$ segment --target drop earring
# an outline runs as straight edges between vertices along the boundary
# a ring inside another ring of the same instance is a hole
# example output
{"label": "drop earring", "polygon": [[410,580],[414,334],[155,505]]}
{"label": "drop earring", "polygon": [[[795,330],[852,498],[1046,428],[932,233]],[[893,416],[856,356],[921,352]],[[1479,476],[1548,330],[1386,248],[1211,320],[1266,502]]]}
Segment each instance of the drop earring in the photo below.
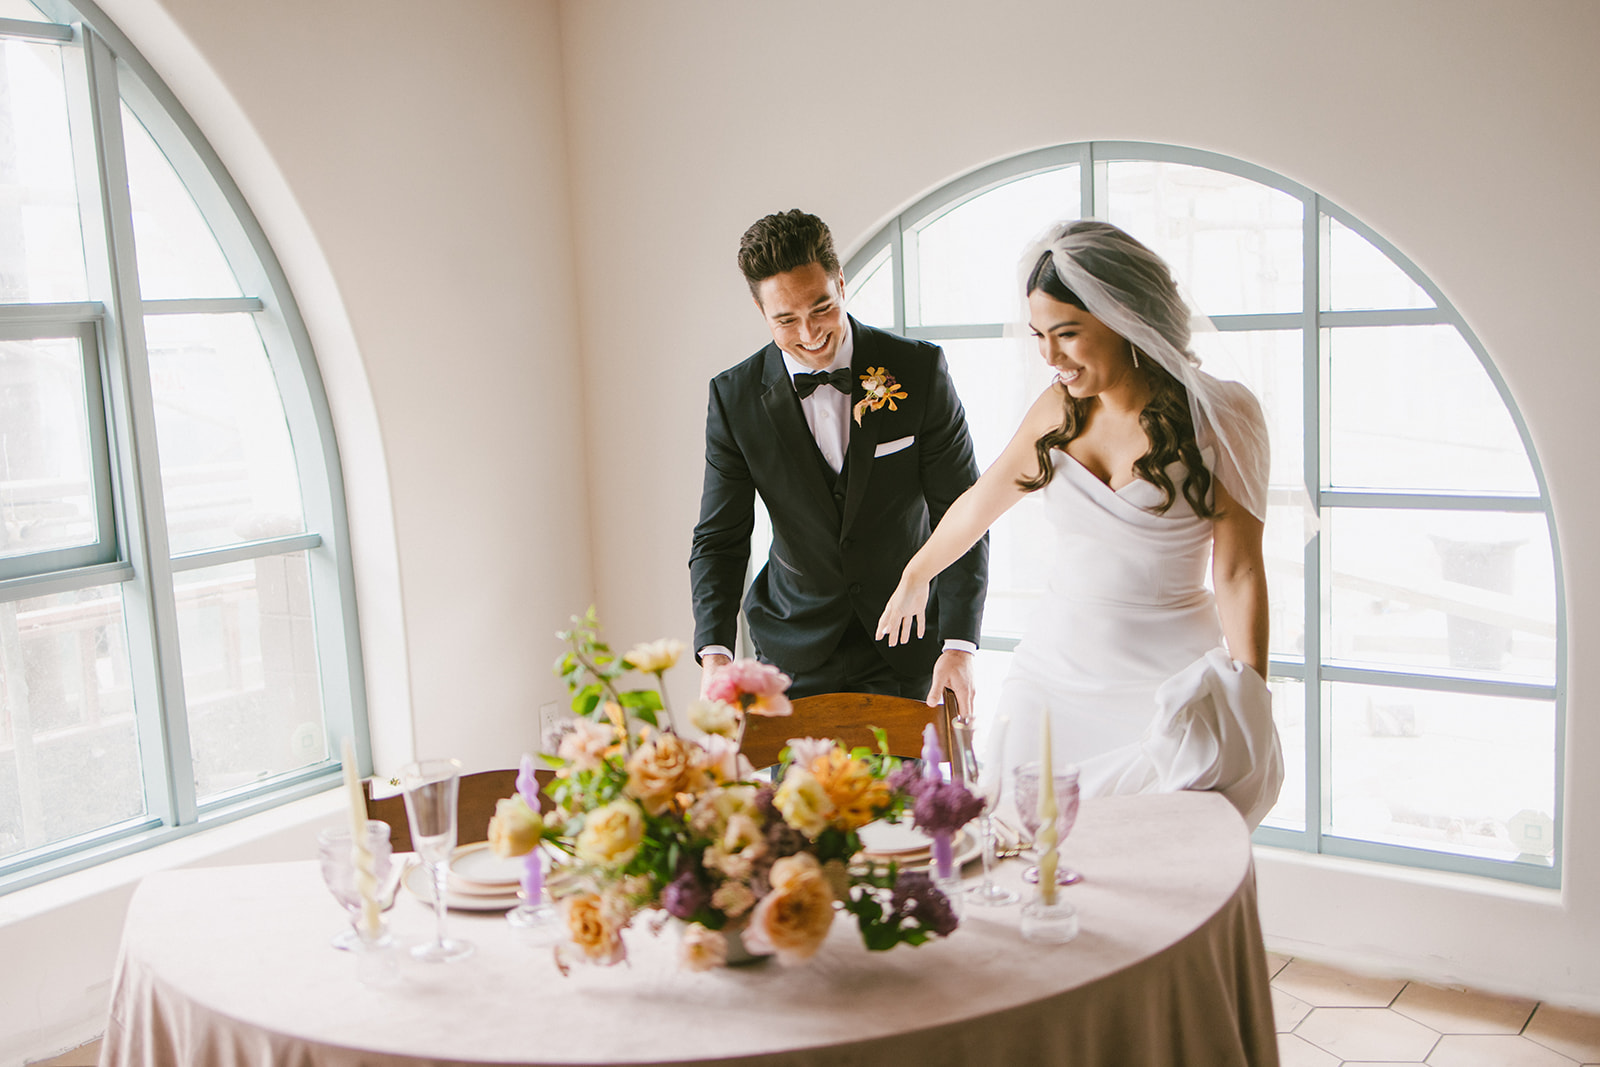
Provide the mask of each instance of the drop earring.
{"label": "drop earring", "polygon": [[1133,369],[1137,369],[1139,365],[1139,354],[1136,346],[1130,345],[1130,349]]}

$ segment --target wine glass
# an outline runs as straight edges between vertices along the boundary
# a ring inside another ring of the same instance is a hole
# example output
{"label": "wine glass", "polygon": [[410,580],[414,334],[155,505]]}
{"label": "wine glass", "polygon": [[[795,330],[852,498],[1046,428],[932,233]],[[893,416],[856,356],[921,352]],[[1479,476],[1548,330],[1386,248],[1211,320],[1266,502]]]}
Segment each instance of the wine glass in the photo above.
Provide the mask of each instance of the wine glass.
{"label": "wine glass", "polygon": [[979,817],[979,830],[982,841],[983,878],[980,883],[967,889],[967,896],[973,903],[985,906],[1000,906],[1018,902],[1019,894],[996,884],[993,879],[996,839],[992,816],[1001,796],[1003,779],[1001,754],[1004,750],[1004,738],[1009,719],[1003,715],[995,725],[985,760],[981,764],[976,758],[972,720],[953,720],[952,728],[953,747],[957,750],[953,758],[961,763],[961,774],[969,789],[983,801],[983,807]]}
{"label": "wine glass", "polygon": [[[1038,761],[1019,764],[1014,773],[1014,800],[1022,827],[1034,838],[1041,824],[1038,808],[1041,777],[1041,769]],[[1075,767],[1055,770],[1053,774],[1057,811],[1057,844],[1063,841],[1074,825],[1079,806],[1079,770]],[[1058,866],[1055,881],[1058,886],[1071,885],[1083,880],[1081,873],[1064,866]],[[1022,879],[1031,884],[1036,884],[1040,876],[1039,867],[1035,863],[1023,871]]]}
{"label": "wine glass", "polygon": [[[348,911],[351,925],[332,939],[335,948],[350,950],[364,945],[358,929],[362,902],[357,885],[351,845],[352,834],[348,825],[320,831],[317,838],[322,877],[333,896]],[[374,858],[375,896],[380,912],[386,912],[393,906],[404,865],[392,861],[389,824],[369,819],[364,826],[364,843]],[[377,948],[389,944],[390,938],[386,925],[380,922],[378,935],[367,944]]]}
{"label": "wine glass", "polygon": [[436,935],[434,942],[413,946],[413,957],[425,962],[449,962],[465,958],[474,952],[471,942],[446,937],[447,887],[450,860],[457,840],[457,811],[460,764],[457,760],[432,759],[407,764],[401,771],[401,780],[414,848],[433,874]]}

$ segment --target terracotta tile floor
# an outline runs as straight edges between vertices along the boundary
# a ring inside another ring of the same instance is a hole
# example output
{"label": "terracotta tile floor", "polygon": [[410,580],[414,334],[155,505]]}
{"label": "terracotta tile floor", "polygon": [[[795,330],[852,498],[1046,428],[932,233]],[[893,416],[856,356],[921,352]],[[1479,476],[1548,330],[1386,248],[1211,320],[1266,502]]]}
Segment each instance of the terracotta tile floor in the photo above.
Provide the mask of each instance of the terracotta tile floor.
{"label": "terracotta tile floor", "polygon": [[[1559,1009],[1528,1000],[1430,986],[1417,982],[1370,978],[1307,962],[1268,954],[1282,1067],[1419,1067],[1600,1067],[1600,1017]],[[32,1067],[94,1067],[99,1057],[99,1040]]]}
{"label": "terracotta tile floor", "polygon": [[1437,987],[1394,979],[1376,979],[1268,953],[1282,1067],[1418,1067],[1587,1067],[1600,1064],[1600,1018],[1521,999]]}

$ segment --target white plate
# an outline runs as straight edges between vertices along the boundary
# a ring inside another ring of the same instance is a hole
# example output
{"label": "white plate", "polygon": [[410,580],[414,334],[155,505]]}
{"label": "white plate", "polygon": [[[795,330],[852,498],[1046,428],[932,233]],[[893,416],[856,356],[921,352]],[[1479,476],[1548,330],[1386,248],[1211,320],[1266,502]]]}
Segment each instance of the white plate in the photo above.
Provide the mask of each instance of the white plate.
{"label": "white plate", "polygon": [[[916,851],[903,855],[873,855],[859,854],[851,865],[859,870],[869,864],[886,869],[891,861],[897,863],[901,870],[925,870],[932,864],[931,848],[926,852]],[[958,870],[968,863],[980,857],[982,850],[981,841],[978,836],[963,829],[957,832],[952,844],[954,867]]]}
{"label": "white plate", "polygon": [[487,889],[514,888],[519,885],[525,867],[525,858],[520,856],[503,859],[496,856],[488,841],[459,846],[453,851],[450,864],[451,876],[465,885],[460,887],[480,893]]}
{"label": "white plate", "polygon": [[895,823],[879,820],[867,824],[858,831],[863,851],[870,854],[875,858],[886,858],[908,853],[929,851],[932,844],[931,838],[913,825],[909,820]]}
{"label": "white plate", "polygon": [[[467,894],[447,889],[446,903],[448,908],[459,910],[478,911],[504,911],[517,906],[521,901],[515,891],[493,895]],[[408,869],[403,878],[403,883],[412,894],[431,907],[434,902],[432,871],[424,864],[419,864]]]}

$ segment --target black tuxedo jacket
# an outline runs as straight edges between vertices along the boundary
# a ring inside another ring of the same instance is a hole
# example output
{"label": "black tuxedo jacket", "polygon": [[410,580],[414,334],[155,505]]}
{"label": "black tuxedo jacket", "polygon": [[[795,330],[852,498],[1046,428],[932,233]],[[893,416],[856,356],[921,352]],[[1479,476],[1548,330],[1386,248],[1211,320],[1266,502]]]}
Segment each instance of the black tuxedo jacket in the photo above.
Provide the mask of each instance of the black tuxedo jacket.
{"label": "black tuxedo jacket", "polygon": [[[774,538],[768,558],[743,600],[752,639],[761,657],[790,672],[812,670],[831,654],[852,615],[871,634],[906,564],[951,504],[979,475],[966,422],[940,348],[862,325],[850,319],[854,333],[852,406],[864,396],[860,378],[871,368],[885,368],[908,396],[852,422],[844,471],[836,478],[816,446],[778,347],[774,343],[711,380],[707,422],[704,488],[690,559],[696,625],[695,646],[735,646],[737,613],[749,561],[754,496],[759,493],[771,517]],[[934,581],[925,638],[891,648],[879,640],[880,651],[896,672],[909,678],[928,674],[947,637],[978,641],[987,572],[987,536]]]}

